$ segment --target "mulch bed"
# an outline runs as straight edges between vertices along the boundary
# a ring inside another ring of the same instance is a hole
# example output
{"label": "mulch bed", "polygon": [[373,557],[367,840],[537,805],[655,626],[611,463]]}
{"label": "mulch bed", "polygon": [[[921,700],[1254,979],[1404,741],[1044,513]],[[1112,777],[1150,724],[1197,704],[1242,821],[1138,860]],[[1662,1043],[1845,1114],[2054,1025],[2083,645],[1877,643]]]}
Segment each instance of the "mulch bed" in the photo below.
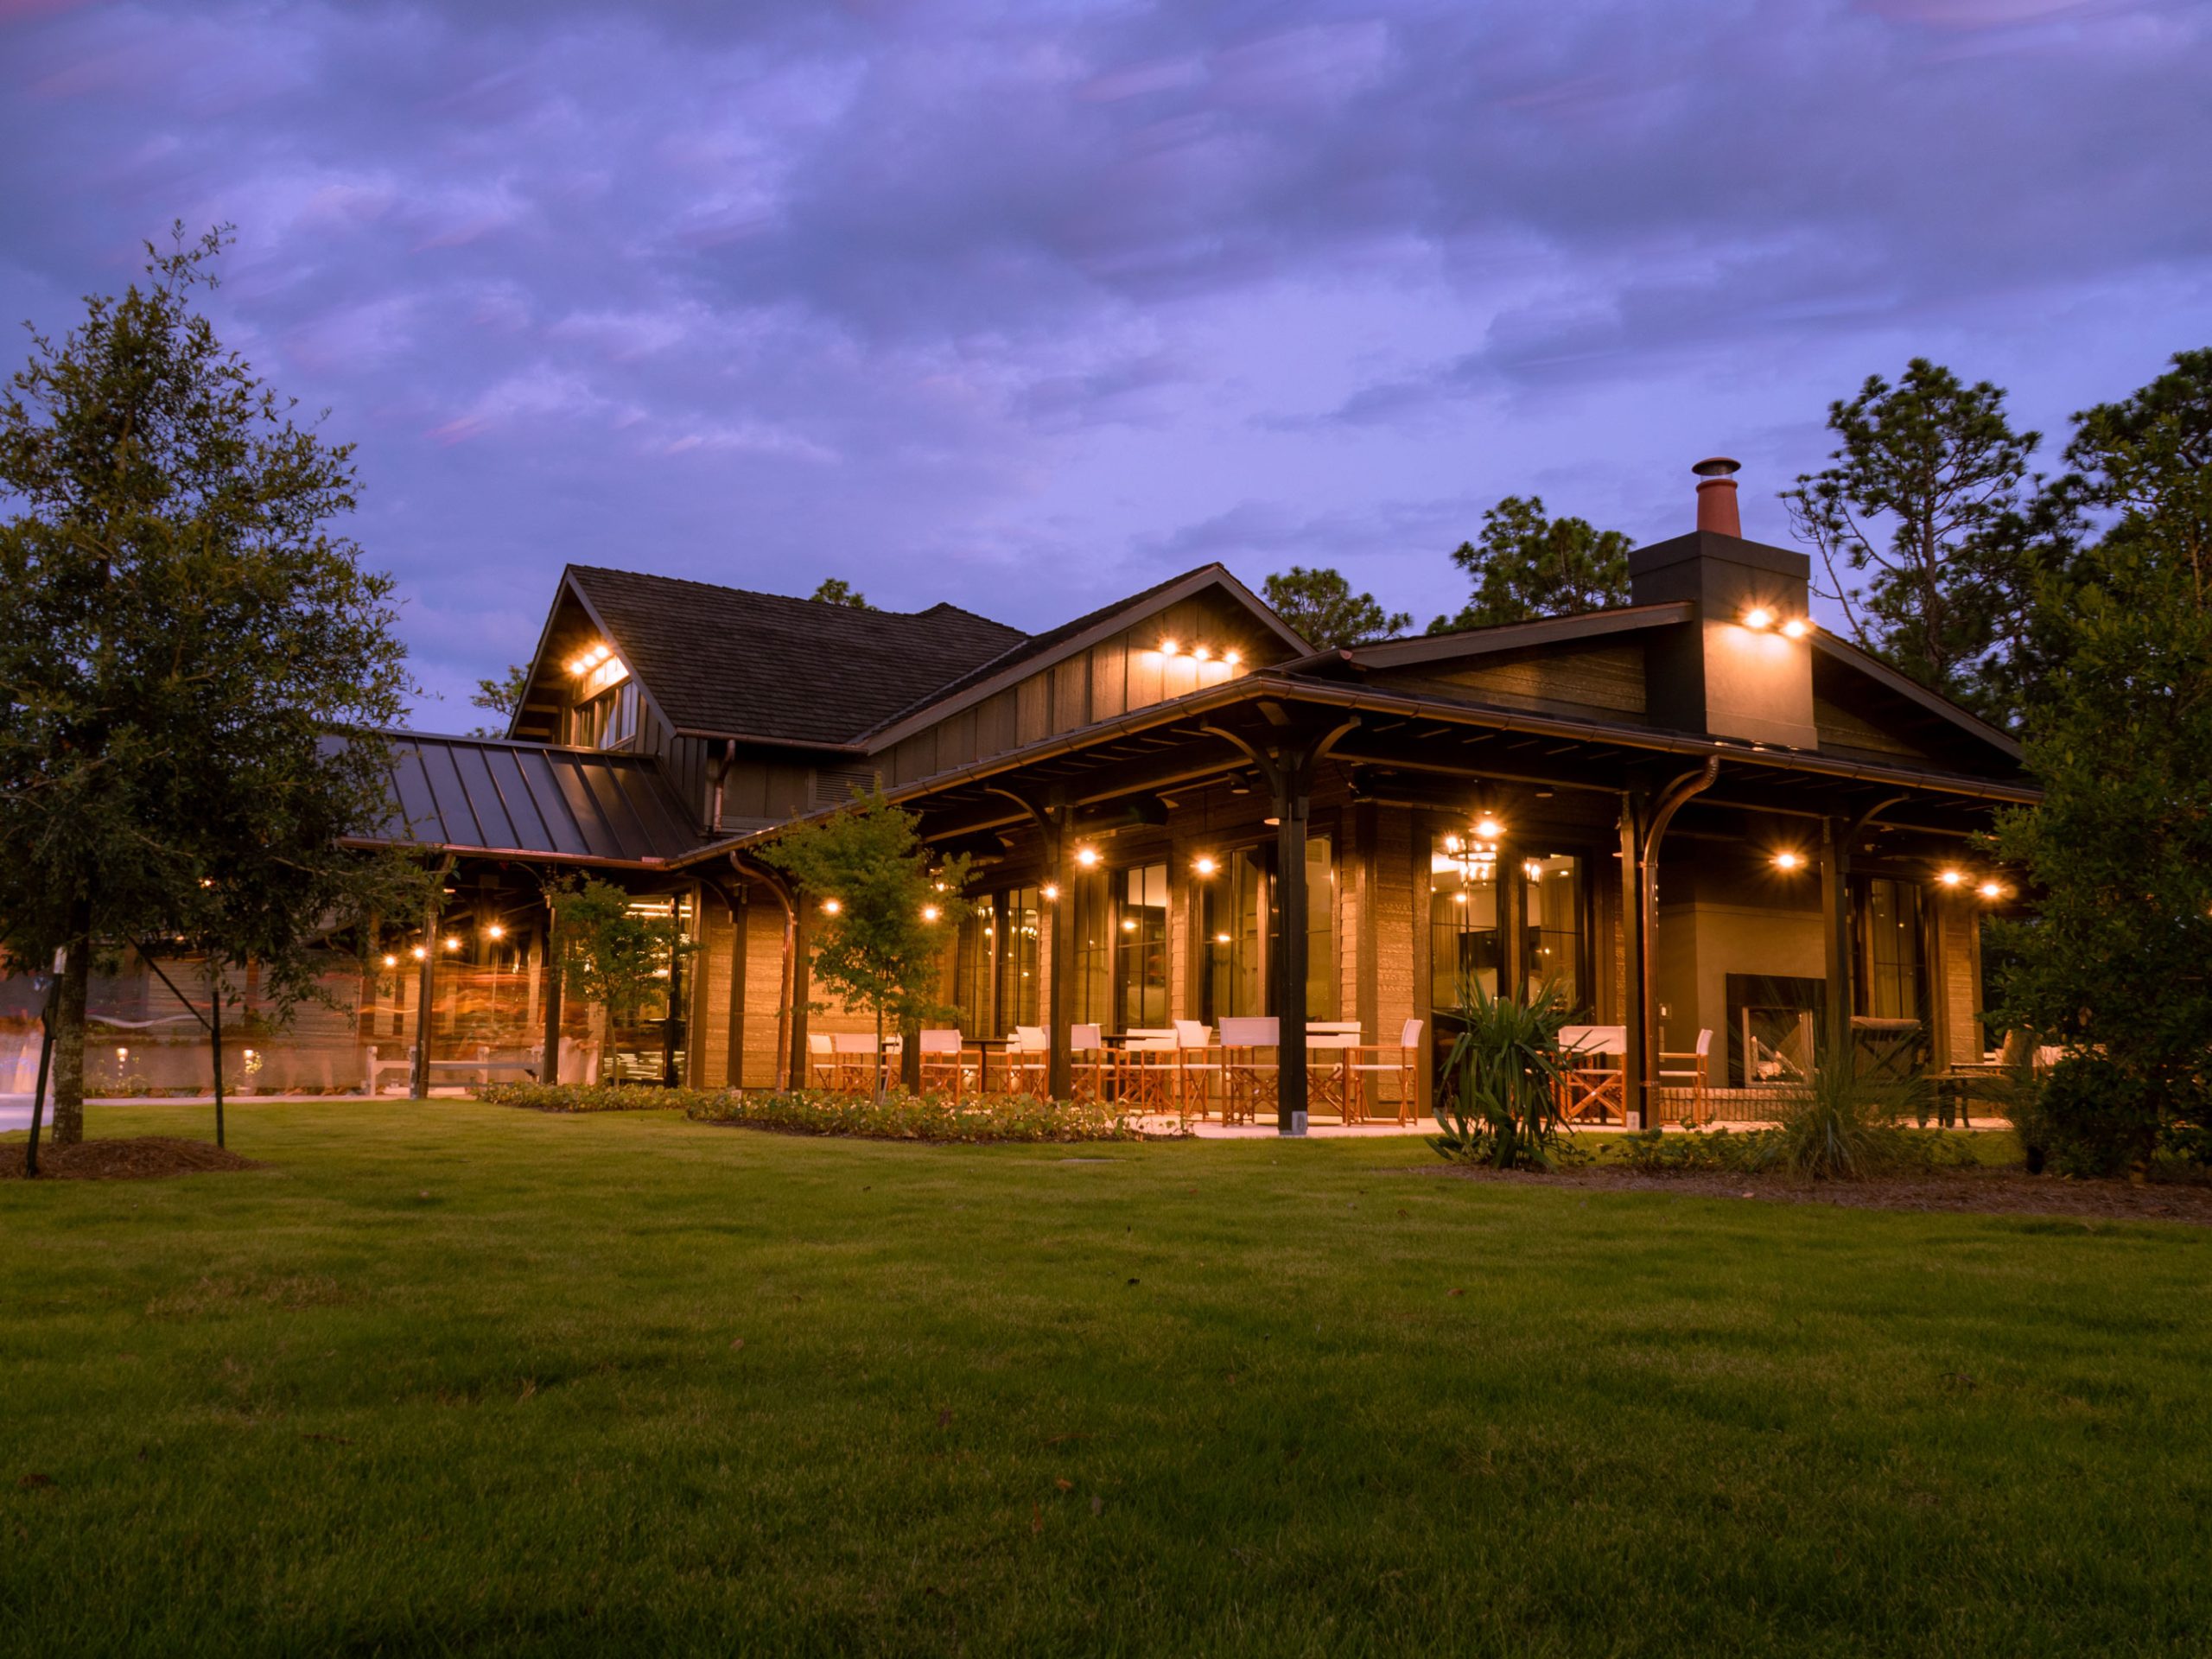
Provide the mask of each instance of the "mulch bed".
{"label": "mulch bed", "polygon": [[[38,1179],[101,1180],[161,1179],[190,1173],[255,1170],[266,1166],[206,1142],[173,1137],[151,1135],[88,1141],[72,1147],[59,1147],[41,1141]],[[24,1178],[27,1141],[0,1147],[0,1180]]]}
{"label": "mulch bed", "polygon": [[2049,1215],[2083,1220],[2164,1220],[2212,1227],[2212,1184],[2150,1183],[2138,1185],[2122,1180],[2072,1180],[2000,1169],[1961,1170],[1845,1182],[1703,1172],[1649,1175],[1628,1170],[1594,1168],[1545,1174],[1446,1165],[1440,1173],[1464,1179],[1612,1192],[1662,1192],[1680,1196],[1930,1212]]}

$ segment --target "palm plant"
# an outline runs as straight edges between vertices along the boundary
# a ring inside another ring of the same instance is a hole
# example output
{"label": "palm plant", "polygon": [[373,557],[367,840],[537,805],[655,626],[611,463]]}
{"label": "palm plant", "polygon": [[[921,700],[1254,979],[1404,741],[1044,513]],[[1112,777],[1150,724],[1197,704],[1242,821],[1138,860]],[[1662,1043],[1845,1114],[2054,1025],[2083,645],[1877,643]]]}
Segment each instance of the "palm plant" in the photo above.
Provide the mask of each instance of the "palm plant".
{"label": "palm plant", "polygon": [[1905,1159],[1907,1144],[1903,1125],[1909,1117],[1923,1115],[1923,1079],[1861,1075],[1848,1043],[1830,1042],[1806,1082],[1785,1096],[1777,1116],[1782,1164],[1796,1174],[1815,1179],[1857,1179],[1897,1167]]}
{"label": "palm plant", "polygon": [[1563,1074],[1556,1042],[1569,1011],[1554,987],[1548,984],[1527,1004],[1493,995],[1470,974],[1459,980],[1459,1014],[1463,1027],[1446,1060],[1446,1088],[1440,1094],[1435,1113],[1441,1135],[1434,1144],[1443,1154],[1499,1166],[1549,1168],[1560,1124],[1560,1106]]}

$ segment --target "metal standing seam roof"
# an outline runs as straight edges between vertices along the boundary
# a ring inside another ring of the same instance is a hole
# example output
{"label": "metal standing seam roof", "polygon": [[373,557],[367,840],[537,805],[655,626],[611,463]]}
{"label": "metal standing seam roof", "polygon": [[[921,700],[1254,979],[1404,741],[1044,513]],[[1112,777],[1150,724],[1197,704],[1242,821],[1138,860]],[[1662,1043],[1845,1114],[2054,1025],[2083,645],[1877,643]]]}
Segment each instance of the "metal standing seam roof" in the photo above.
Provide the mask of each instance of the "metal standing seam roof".
{"label": "metal standing seam roof", "polygon": [[655,758],[509,741],[399,732],[385,734],[391,747],[391,812],[375,833],[358,838],[378,844],[422,845],[471,853],[577,861],[639,865],[665,861],[698,847],[702,837],[663,776]]}

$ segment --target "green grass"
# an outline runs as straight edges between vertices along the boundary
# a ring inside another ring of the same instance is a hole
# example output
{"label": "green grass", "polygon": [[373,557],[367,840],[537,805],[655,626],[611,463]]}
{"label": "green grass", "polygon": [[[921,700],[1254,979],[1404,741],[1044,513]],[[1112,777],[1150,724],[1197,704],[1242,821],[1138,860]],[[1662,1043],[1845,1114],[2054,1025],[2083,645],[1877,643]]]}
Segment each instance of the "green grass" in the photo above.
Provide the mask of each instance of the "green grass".
{"label": "green grass", "polygon": [[[154,1183],[0,1186],[0,1650],[25,1653],[579,1652],[2028,1653],[2197,1650],[2212,1618],[2202,1529],[2212,1495],[2212,1236],[2185,1227],[1905,1214],[1459,1181],[1414,1141],[954,1148],[772,1137],[645,1114],[566,1117],[445,1103],[234,1106],[232,1145],[272,1168]],[[95,1133],[198,1132],[200,1113],[96,1108]]]}

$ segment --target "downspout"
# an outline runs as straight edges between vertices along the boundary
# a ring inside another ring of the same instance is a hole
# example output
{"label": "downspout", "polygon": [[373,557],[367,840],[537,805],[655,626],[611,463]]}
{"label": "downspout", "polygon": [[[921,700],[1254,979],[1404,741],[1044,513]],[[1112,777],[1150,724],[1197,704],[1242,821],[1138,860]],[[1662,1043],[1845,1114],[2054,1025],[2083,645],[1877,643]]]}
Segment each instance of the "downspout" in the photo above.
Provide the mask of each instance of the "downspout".
{"label": "downspout", "polygon": [[1718,755],[1709,758],[1700,771],[1678,778],[1664,792],[1644,834],[1637,863],[1640,962],[1638,965],[1643,988],[1638,1012],[1641,1023],[1637,1058],[1641,1076],[1636,1087],[1636,1128],[1652,1128],[1650,1098],[1658,1084],[1655,986],[1656,908],[1656,864],[1660,842],[1677,810],[1693,798],[1710,788],[1717,779],[1720,762]]}
{"label": "downspout", "polygon": [[725,788],[727,775],[734,760],[735,746],[734,741],[725,738],[714,741],[709,750],[715,756],[711,772],[711,788],[708,826],[709,833],[718,835],[721,832],[724,815]]}

